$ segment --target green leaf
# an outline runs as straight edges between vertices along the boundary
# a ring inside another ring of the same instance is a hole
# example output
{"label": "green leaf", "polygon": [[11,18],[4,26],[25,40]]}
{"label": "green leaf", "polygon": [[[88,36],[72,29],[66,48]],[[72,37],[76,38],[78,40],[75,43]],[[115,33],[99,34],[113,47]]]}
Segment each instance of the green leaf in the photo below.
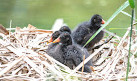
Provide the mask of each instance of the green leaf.
{"label": "green leaf", "polygon": [[131,8],[135,8],[135,4],[134,0],[128,0]]}
{"label": "green leaf", "polygon": [[85,47],[97,34],[110,23],[118,14],[128,6],[129,6],[129,2],[127,0],[116,12],[112,15],[104,25],[102,25],[102,27],[90,38],[83,47]]}

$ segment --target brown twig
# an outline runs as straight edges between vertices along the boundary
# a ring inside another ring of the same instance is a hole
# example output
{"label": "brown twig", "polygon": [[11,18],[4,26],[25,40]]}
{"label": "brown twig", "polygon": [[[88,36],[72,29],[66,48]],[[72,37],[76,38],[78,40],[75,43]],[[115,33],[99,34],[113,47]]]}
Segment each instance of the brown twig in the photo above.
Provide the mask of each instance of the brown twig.
{"label": "brown twig", "polygon": [[4,35],[8,35],[9,33],[8,29],[7,31],[6,28],[2,25],[0,23],[0,33],[3,33]]}

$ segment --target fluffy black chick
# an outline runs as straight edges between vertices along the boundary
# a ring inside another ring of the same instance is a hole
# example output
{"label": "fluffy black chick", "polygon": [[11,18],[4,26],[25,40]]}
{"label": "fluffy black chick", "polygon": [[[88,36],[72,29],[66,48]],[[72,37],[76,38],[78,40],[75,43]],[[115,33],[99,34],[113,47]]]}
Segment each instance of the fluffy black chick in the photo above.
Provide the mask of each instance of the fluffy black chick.
{"label": "fluffy black chick", "polygon": [[[55,59],[62,63],[64,63],[64,60],[62,56],[64,55],[60,54],[60,49],[62,48],[58,47],[59,45],[58,44],[60,43],[51,43],[52,42],[59,37],[60,34],[64,32],[69,32],[67,33],[71,34],[71,31],[69,27],[67,26],[62,26],[59,30],[54,32],[51,37],[49,41],[48,42],[52,44],[49,44],[48,46],[47,53]],[[56,50],[56,51],[55,52],[55,50]]]}
{"label": "fluffy black chick", "polygon": [[[89,21],[83,22],[80,24],[73,30],[72,35],[74,42],[82,46],[84,46],[88,40],[89,40],[92,35],[94,35],[94,33],[102,26],[100,25],[105,23],[105,22],[100,15],[97,14],[93,16],[92,17]],[[102,39],[104,35],[104,31],[102,31],[96,35],[85,47],[86,48],[89,50],[91,50],[92,47]]]}
{"label": "fluffy black chick", "polygon": [[[74,69],[74,67],[78,66],[83,60],[84,55],[86,59],[89,55],[88,51],[84,48],[83,48],[80,46],[76,44],[74,44],[72,43],[72,39],[69,33],[65,32],[66,33],[62,33],[53,43],[58,43],[56,42],[60,43],[58,45],[58,49],[54,51],[57,51],[56,54],[60,54],[63,55],[64,63],[62,64],[64,64],[72,69]],[[84,72],[92,72],[91,68],[89,67],[93,65],[92,64],[91,60],[87,62],[84,66]],[[81,69],[80,70],[81,72]]]}

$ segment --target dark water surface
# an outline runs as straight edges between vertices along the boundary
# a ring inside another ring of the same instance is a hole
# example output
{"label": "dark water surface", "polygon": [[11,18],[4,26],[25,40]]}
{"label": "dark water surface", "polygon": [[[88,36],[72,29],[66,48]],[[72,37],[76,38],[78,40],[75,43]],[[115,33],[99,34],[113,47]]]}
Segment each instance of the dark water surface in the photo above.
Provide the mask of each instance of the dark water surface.
{"label": "dark water surface", "polygon": [[[17,27],[15,26],[23,27],[29,25],[27,24],[31,24],[39,28],[44,29],[51,29],[52,26],[55,20],[59,18],[63,18],[65,23],[72,29],[79,23],[83,21],[86,21],[90,19],[92,15],[97,14],[103,15],[102,16],[104,20],[107,20],[126,0],[0,0],[0,23],[4,25],[5,27],[9,27],[10,20],[12,20],[12,27]],[[113,32],[118,34],[118,35],[122,36],[126,30],[125,28],[129,27],[130,25],[130,17],[126,16],[121,13],[105,28]],[[131,14],[130,12],[131,10],[129,7],[124,10],[125,11]],[[136,10],[137,12],[137,9]]]}

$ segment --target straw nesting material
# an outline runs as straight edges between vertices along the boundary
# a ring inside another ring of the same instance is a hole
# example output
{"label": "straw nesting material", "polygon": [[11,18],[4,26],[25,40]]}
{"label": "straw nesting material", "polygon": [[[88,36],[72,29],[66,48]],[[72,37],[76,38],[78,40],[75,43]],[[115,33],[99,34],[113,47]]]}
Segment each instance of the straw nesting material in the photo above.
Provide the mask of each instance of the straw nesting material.
{"label": "straw nesting material", "polygon": [[[22,30],[20,27],[16,27],[14,32],[9,32],[9,35],[4,34],[0,33],[1,38],[0,41],[0,80],[4,80],[8,81],[12,80],[19,81],[25,80],[30,81],[35,80],[39,81],[54,80],[58,80],[79,81],[84,80],[82,81],[89,80],[95,80],[99,81],[104,80],[104,81],[113,80],[122,80],[125,78],[127,65],[128,50],[129,44],[129,33],[130,29],[129,28],[123,37],[115,36],[109,43],[105,44],[98,49],[97,49],[90,55],[91,59],[96,59],[94,63],[95,67],[94,65],[93,69],[96,70],[91,73],[87,73],[79,72],[77,70],[78,67],[74,70],[69,69],[68,67],[62,64],[51,57],[46,53],[46,50],[48,46],[46,42],[50,37],[53,31],[47,30],[38,29],[32,25],[28,25],[28,27],[24,27]],[[130,64],[129,80],[135,81],[137,77],[137,60],[136,56],[137,52],[137,34],[133,34],[134,38],[132,43],[131,52],[132,54],[130,60]],[[100,42],[102,42],[107,39],[105,38]],[[99,56],[99,57],[96,56],[100,55]]]}

